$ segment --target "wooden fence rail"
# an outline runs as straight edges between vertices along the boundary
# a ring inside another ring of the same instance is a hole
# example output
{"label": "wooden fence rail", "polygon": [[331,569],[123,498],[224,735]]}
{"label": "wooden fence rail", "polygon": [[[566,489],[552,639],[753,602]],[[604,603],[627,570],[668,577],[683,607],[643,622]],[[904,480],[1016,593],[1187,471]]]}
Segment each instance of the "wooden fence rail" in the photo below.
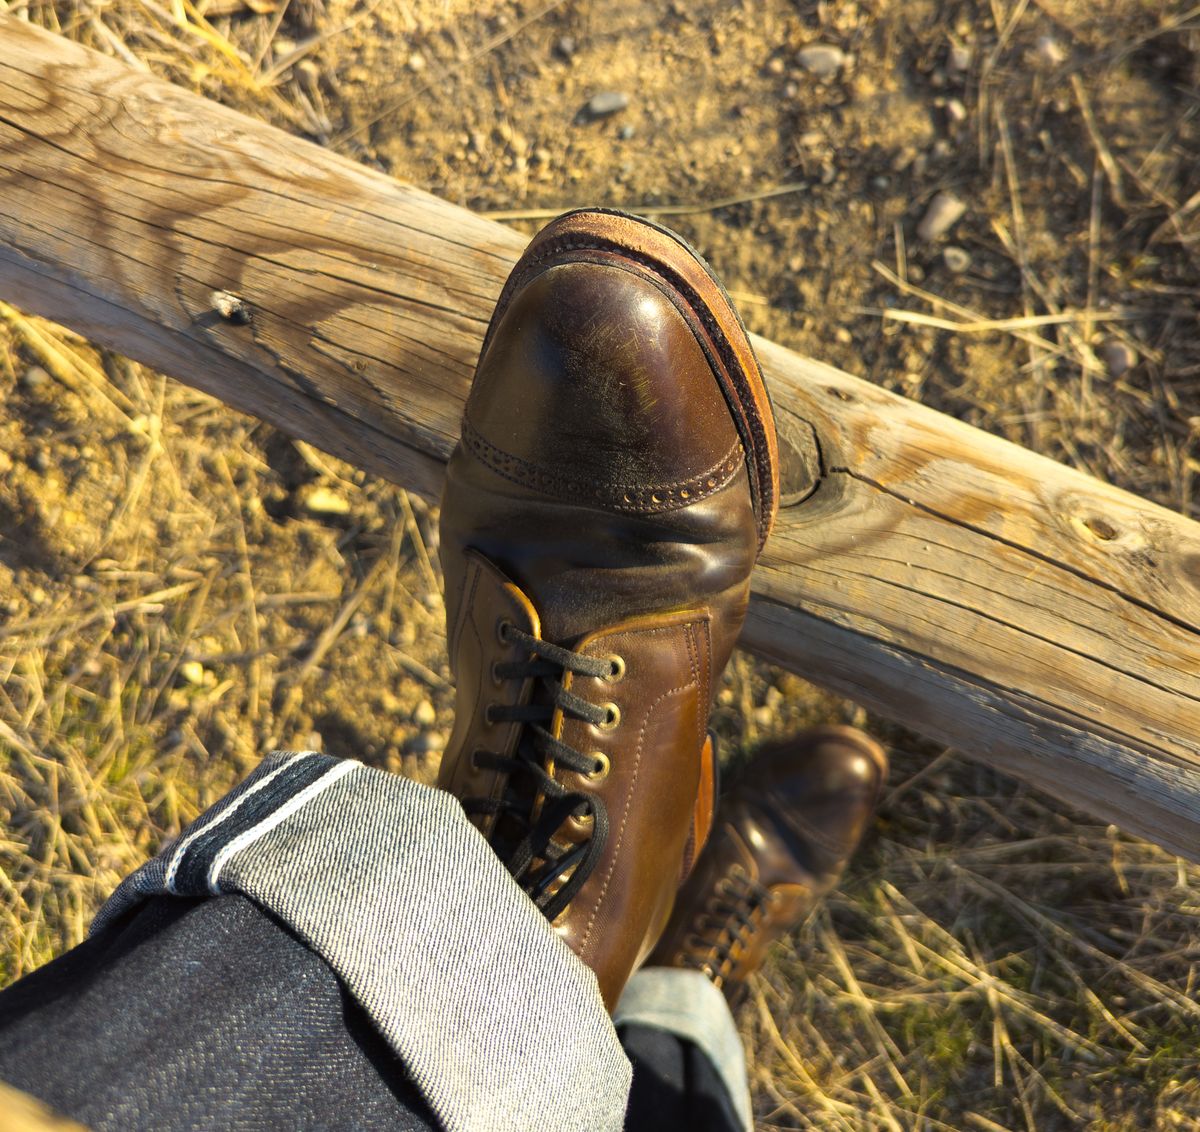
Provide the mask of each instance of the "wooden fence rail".
{"label": "wooden fence rail", "polygon": [[[744,645],[797,673],[1191,858],[1200,860],[1200,524],[771,343],[757,341],[785,438],[789,500],[755,577]],[[436,497],[490,309],[524,240],[500,226],[8,16],[0,16],[0,298],[54,319],[425,496]]]}

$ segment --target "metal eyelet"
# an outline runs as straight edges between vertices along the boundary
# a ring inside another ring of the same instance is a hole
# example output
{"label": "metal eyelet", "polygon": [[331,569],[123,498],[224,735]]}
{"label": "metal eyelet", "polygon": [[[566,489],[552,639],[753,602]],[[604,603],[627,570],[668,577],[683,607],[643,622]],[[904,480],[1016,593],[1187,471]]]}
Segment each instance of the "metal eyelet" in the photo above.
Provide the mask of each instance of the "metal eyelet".
{"label": "metal eyelet", "polygon": [[503,685],[504,681],[498,672],[498,668],[501,662],[497,661],[493,661],[490,669],[492,682],[494,686],[499,687]]}
{"label": "metal eyelet", "polygon": [[616,654],[612,654],[607,658],[612,666],[610,674],[601,678],[604,682],[612,684],[618,683],[624,678],[626,671],[626,663],[623,657]]}
{"label": "metal eyelet", "polygon": [[619,725],[621,718],[621,712],[619,706],[612,702],[608,702],[601,706],[608,712],[606,718],[595,726],[602,731],[612,731]]}
{"label": "metal eyelet", "polygon": [[503,645],[509,645],[507,633],[508,629],[512,627],[510,621],[506,618],[500,617],[496,623],[496,635],[499,642]]}
{"label": "metal eyelet", "polygon": [[592,782],[603,782],[608,776],[611,769],[611,761],[605,753],[595,750],[591,755],[596,763],[592,770],[585,773],[585,777]]}
{"label": "metal eyelet", "polygon": [[486,706],[483,715],[485,723],[489,725],[496,725],[499,721],[495,719],[493,713],[500,705],[492,703]]}

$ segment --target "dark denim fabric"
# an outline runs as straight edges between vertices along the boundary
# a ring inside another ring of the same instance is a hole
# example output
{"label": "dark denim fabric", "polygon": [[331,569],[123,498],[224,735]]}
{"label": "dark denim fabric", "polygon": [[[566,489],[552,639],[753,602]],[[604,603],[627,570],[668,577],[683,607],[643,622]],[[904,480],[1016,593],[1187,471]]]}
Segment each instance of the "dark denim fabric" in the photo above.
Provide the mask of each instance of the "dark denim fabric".
{"label": "dark denim fabric", "polygon": [[439,1127],[393,1054],[330,968],[283,926],[243,896],[200,901],[160,898],[145,903],[125,922],[93,938],[0,993],[0,1078],[97,1130],[290,1129],[365,1129],[416,1132]]}
{"label": "dark denim fabric", "polygon": [[529,1127],[551,1127],[557,1132],[621,1132],[632,1074],[600,995],[595,976],[547,923],[451,794],[358,762],[309,752],[277,752],[267,757],[247,779],[188,826],[176,840],[119,886],[92,925],[96,934],[150,897],[242,894],[279,919],[330,967],[404,1066],[428,1106],[448,1132],[502,1132]]}
{"label": "dark denim fabric", "polygon": [[[439,1126],[397,1059],[328,966],[280,923],[243,896],[206,900],[153,898],[124,920],[0,993],[0,1077],[99,1132],[209,1129],[254,1132],[271,1129],[385,1130],[423,1132]],[[630,1132],[737,1132],[741,1127],[716,1069],[696,1045],[660,1029],[626,1025],[619,1033],[635,1070],[626,1127]]]}
{"label": "dark denim fabric", "polygon": [[628,1107],[626,1129],[638,1132],[681,1130],[688,1132],[739,1132],[744,1127],[734,1108],[722,1078],[709,1058],[696,1045],[662,1029],[632,1025],[617,1027],[623,1047],[633,1066],[633,1079]]}

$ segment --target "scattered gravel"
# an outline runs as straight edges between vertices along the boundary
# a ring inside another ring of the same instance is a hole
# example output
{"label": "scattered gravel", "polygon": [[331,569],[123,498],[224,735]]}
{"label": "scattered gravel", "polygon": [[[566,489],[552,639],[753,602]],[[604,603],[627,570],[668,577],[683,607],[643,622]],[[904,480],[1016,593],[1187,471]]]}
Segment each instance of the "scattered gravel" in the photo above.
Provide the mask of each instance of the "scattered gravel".
{"label": "scattered gravel", "polygon": [[1100,354],[1112,377],[1117,378],[1122,376],[1138,364],[1139,357],[1136,351],[1126,343],[1117,339],[1107,339],[1100,348]]}
{"label": "scattered gravel", "polygon": [[585,104],[580,113],[580,117],[585,121],[601,119],[617,113],[627,108],[630,101],[629,95],[621,91],[598,92]]}
{"label": "scattered gravel", "polygon": [[1067,58],[1066,52],[1061,45],[1053,36],[1044,35],[1038,38],[1036,49],[1036,55],[1039,62],[1046,67],[1056,67],[1062,64]]}
{"label": "scattered gravel", "polygon": [[446,737],[441,733],[434,731],[427,731],[413,737],[407,745],[407,750],[413,754],[422,755],[436,753],[444,750],[446,743]]}
{"label": "scattered gravel", "polygon": [[50,375],[43,367],[34,365],[26,369],[21,379],[21,384],[27,389],[34,390],[44,386],[51,381]]}
{"label": "scattered gravel", "polygon": [[312,486],[301,489],[299,502],[302,508],[307,512],[315,516],[339,516],[349,514],[351,509],[349,501],[343,496],[323,486]]}
{"label": "scattered gravel", "polygon": [[952,274],[962,274],[969,270],[972,263],[972,258],[966,250],[956,245],[949,245],[944,248],[942,255],[945,266]]}
{"label": "scattered gravel", "polygon": [[817,44],[803,48],[797,52],[796,61],[808,73],[818,78],[832,78],[846,65],[848,58],[842,50],[832,45]]}
{"label": "scattered gravel", "polygon": [[918,238],[924,241],[933,241],[946,234],[966,212],[966,206],[957,196],[947,191],[941,191],[932,199],[924,216],[918,225],[916,231]]}

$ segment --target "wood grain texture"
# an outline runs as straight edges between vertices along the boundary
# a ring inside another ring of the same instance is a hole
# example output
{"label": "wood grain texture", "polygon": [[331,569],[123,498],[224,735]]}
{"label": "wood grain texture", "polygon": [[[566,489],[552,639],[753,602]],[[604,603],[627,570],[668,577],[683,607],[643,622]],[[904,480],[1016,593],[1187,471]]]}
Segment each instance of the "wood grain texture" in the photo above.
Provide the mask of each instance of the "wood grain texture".
{"label": "wood grain texture", "polygon": [[[519,235],[414,189],[9,17],[0,15],[0,277],[7,300],[47,315],[371,470],[435,497],[492,306],[525,241]],[[216,291],[238,296],[251,316],[246,326],[224,321],[211,300]]]}
{"label": "wood grain texture", "polygon": [[[757,340],[785,439],[784,510],[756,577],[744,644],[792,670],[1185,855],[1200,860],[1200,525],[829,367]],[[524,241],[503,227],[12,19],[0,15],[0,298],[53,318],[379,474],[435,498],[492,305]],[[227,321],[214,307],[213,292],[235,294],[251,313],[248,325]]]}

